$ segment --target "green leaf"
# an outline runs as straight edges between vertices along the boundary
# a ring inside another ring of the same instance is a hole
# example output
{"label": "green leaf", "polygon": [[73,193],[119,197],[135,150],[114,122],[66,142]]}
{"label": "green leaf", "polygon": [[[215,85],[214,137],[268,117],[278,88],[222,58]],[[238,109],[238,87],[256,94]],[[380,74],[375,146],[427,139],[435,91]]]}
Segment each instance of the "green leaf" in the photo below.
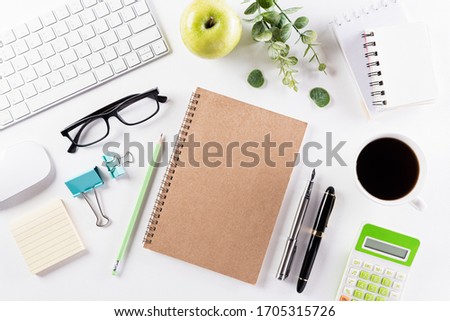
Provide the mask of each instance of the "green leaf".
{"label": "green leaf", "polygon": [[286,44],[284,48],[282,49],[280,53],[282,55],[280,56],[286,57],[289,53],[290,49],[289,45]]}
{"label": "green leaf", "polygon": [[303,43],[309,45],[313,43],[317,40],[317,34],[315,31],[311,30],[308,30],[304,32],[301,37]]}
{"label": "green leaf", "polygon": [[275,42],[271,45],[274,49],[279,50],[284,50],[287,46],[288,45],[280,41],[277,41]]}
{"label": "green leaf", "polygon": [[310,63],[318,56],[315,54],[310,58],[309,63]]}
{"label": "green leaf", "polygon": [[255,88],[260,88],[264,83],[264,77],[262,73],[259,69],[254,69],[256,70],[251,71],[249,75],[248,76],[247,80],[250,85]]}
{"label": "green leaf", "polygon": [[274,3],[273,0],[258,0],[259,5],[263,8],[266,9],[268,9],[272,7]]}
{"label": "green leaf", "polygon": [[292,56],[288,58],[288,64],[292,65],[296,65],[298,63],[298,59],[294,56]]}
{"label": "green leaf", "polygon": [[281,38],[280,36],[281,41],[285,42],[290,38],[292,29],[290,28],[292,27],[291,24],[285,24],[281,29]]}
{"label": "green leaf", "polygon": [[306,56],[312,47],[313,46],[310,46],[308,45],[304,53],[303,57],[307,57]]}
{"label": "green leaf", "polygon": [[252,37],[255,41],[256,40],[256,36],[263,33],[266,29],[266,28],[263,23],[264,22],[259,21],[254,24],[252,28]]}
{"label": "green leaf", "polygon": [[320,63],[318,69],[320,71],[325,71],[327,67],[328,66],[324,63]]}
{"label": "green leaf", "polygon": [[322,108],[326,106],[330,103],[330,96],[328,92],[324,89],[319,87],[315,87],[317,88],[313,88],[310,92],[310,97],[313,101],[318,107]]}
{"label": "green leaf", "polygon": [[309,19],[307,17],[303,16],[298,18],[297,18],[294,23],[294,26],[299,29],[303,29],[304,28],[308,25],[309,21]]}
{"label": "green leaf", "polygon": [[282,14],[281,13],[281,18],[279,24],[278,22],[278,26],[281,30],[282,27],[288,23],[290,23],[286,15]]}
{"label": "green leaf", "polygon": [[274,48],[273,46],[269,46],[268,51],[269,58],[273,60],[277,59],[279,55],[279,51]]}
{"label": "green leaf", "polygon": [[266,42],[271,40],[272,38],[272,32],[269,30],[267,30],[262,33],[258,35],[255,36],[254,40],[255,40],[259,42]]}
{"label": "green leaf", "polygon": [[301,7],[291,7],[293,8],[289,8],[282,11],[286,14],[291,14],[295,13],[301,9],[303,8]]}
{"label": "green leaf", "polygon": [[272,40],[275,41],[282,41],[281,36],[281,30],[277,27],[273,27],[270,29],[272,33]]}
{"label": "green leaf", "polygon": [[264,20],[265,21],[270,24],[274,26],[278,25],[281,19],[281,15],[279,13],[272,11],[268,11],[270,12],[266,12],[262,13]]}
{"label": "green leaf", "polygon": [[259,6],[257,2],[255,2],[251,4],[244,12],[245,15],[249,15],[253,14],[258,10]]}

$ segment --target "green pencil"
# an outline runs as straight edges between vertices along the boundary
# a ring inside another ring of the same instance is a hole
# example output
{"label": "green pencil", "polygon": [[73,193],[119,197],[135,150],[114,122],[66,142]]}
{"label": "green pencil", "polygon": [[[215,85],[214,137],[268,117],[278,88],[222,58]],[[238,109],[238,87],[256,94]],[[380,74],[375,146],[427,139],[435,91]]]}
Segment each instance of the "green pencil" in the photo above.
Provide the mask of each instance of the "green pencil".
{"label": "green pencil", "polygon": [[117,275],[118,267],[120,262],[123,258],[128,247],[129,242],[135,228],[137,220],[143,206],[143,202],[146,196],[149,189],[151,179],[155,168],[154,166],[158,159],[161,151],[161,147],[164,140],[163,134],[161,134],[160,139],[158,143],[155,147],[153,153],[153,158],[148,167],[135,207],[132,215],[126,232],[121,245],[112,273],[113,275]]}

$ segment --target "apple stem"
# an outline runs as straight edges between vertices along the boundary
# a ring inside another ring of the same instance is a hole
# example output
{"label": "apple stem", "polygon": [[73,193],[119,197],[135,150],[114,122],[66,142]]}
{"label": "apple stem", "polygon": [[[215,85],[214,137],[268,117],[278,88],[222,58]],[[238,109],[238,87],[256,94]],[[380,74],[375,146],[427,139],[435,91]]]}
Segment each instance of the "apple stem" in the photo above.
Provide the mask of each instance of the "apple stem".
{"label": "apple stem", "polygon": [[208,29],[212,28],[215,24],[216,23],[214,17],[211,16],[205,24],[206,29]]}

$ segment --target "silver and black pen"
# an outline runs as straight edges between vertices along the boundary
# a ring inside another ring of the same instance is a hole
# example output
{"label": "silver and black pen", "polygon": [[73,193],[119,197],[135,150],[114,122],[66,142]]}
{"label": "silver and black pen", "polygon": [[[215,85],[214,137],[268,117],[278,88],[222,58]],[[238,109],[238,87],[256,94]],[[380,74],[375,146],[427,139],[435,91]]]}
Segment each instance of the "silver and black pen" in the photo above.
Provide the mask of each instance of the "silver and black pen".
{"label": "silver and black pen", "polygon": [[309,204],[311,194],[313,186],[313,182],[315,175],[315,168],[312,172],[311,177],[307,184],[297,209],[296,215],[293,222],[288,239],[287,240],[281,261],[276,275],[277,279],[282,280],[286,279],[289,274],[294,256],[297,248],[297,240],[306,211]]}

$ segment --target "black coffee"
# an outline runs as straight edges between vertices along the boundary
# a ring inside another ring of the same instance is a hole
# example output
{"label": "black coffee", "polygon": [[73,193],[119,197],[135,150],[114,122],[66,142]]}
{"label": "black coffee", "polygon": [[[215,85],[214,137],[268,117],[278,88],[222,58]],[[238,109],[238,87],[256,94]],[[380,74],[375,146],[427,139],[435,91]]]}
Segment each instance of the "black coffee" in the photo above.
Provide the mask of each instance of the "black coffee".
{"label": "black coffee", "polygon": [[391,138],[381,138],[370,143],[362,150],[357,159],[356,170],[359,181],[366,191],[375,197],[384,200],[394,200],[402,198],[412,191],[416,184],[419,176],[420,169],[417,157],[413,150],[405,143],[397,139]]}

